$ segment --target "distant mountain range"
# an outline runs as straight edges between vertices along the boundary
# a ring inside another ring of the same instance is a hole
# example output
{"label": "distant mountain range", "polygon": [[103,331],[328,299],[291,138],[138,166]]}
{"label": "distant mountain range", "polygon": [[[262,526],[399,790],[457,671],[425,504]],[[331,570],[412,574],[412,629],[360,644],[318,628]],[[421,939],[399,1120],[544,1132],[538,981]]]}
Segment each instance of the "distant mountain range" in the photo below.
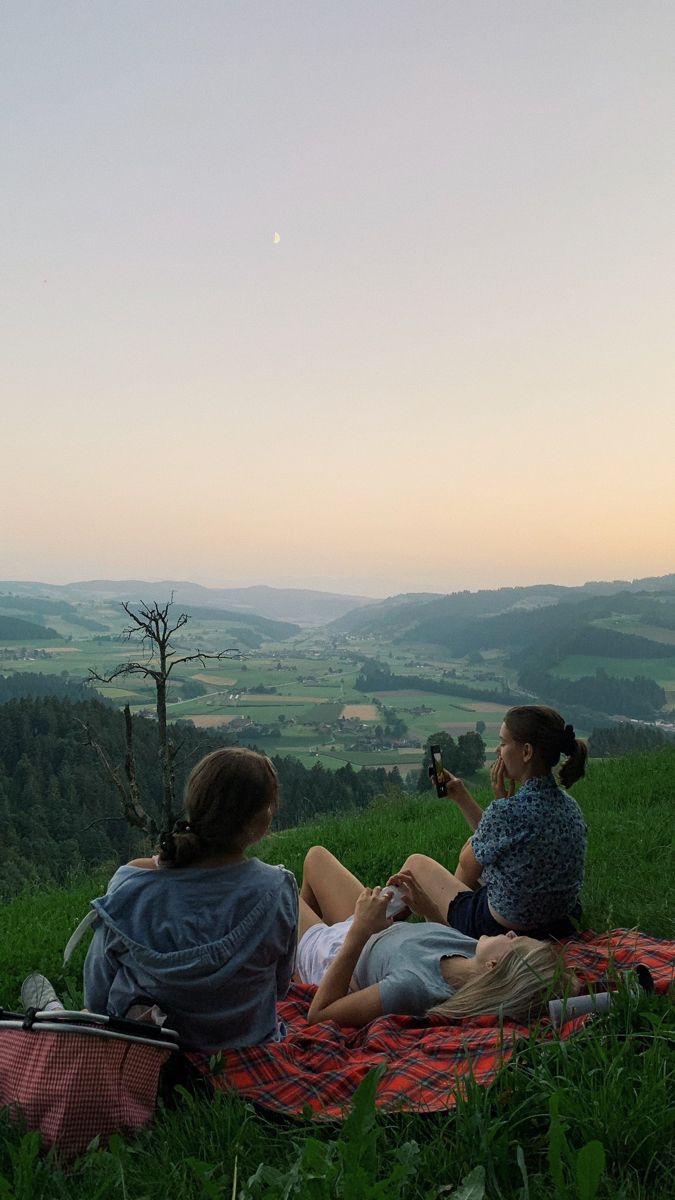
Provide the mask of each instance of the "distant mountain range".
{"label": "distant mountain range", "polygon": [[218,608],[224,607],[277,620],[296,622],[306,626],[325,624],[349,612],[375,602],[370,598],[303,589],[281,589],[263,585],[240,588],[210,588],[185,580],[167,580],[154,582],[134,580],[99,580],[81,581],[60,585],[34,581],[0,581],[0,592],[9,592],[16,595],[47,596],[65,598],[83,597],[136,602],[140,600],[167,601],[173,593],[176,604]]}
{"label": "distant mountain range", "polygon": [[337,632],[357,634],[381,634],[399,638],[413,632],[415,641],[436,641],[443,625],[531,610],[563,603],[637,593],[675,599],[675,577],[674,573],[660,577],[650,577],[628,581],[591,581],[576,587],[548,584],[487,590],[440,593],[404,593],[381,601],[362,596],[346,595],[307,589],[277,588],[264,585],[234,588],[211,588],[186,580],[145,581],[136,579],[79,581],[60,585],[34,581],[0,581],[0,593],[69,599],[86,598],[102,600],[165,601],[172,595],[178,605],[221,608],[309,626],[328,625]]}
{"label": "distant mountain range", "polygon": [[338,632],[356,635],[378,635],[397,638],[411,637],[413,641],[447,644],[447,634],[458,626],[464,627],[466,623],[511,614],[522,614],[546,607],[616,596],[640,594],[654,598],[658,596],[675,600],[675,573],[667,576],[615,582],[594,581],[575,587],[549,584],[476,591],[460,591],[444,595],[423,593],[394,596],[382,601],[371,602],[367,607],[349,612],[331,622],[331,628]]}
{"label": "distant mountain range", "polygon": [[508,673],[524,704],[537,697],[565,711],[568,719],[589,727],[615,720],[673,721],[675,695],[675,575],[624,582],[592,583],[573,588],[546,585],[457,593],[440,597],[394,597],[344,615],[327,627],[337,635],[374,641],[355,686],[368,694],[414,688],[465,695],[464,685],[456,682],[454,667],[451,678],[430,680],[423,674],[397,674],[376,648],[394,644],[419,647],[419,653],[456,662],[465,661],[489,680],[489,699],[507,703],[506,673],[499,682],[499,671]]}

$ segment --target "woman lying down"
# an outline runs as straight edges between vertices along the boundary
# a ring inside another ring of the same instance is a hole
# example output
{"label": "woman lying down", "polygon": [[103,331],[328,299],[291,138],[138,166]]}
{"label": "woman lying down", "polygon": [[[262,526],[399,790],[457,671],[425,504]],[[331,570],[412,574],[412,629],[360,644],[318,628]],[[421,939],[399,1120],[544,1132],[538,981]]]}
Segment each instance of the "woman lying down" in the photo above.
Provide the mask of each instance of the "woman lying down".
{"label": "woman lying down", "polygon": [[393,922],[385,913],[390,894],[378,887],[366,888],[325,847],[313,846],[306,855],[301,888],[296,978],[318,986],[307,1015],[310,1024],[330,1019],[343,1026],[361,1027],[385,1013],[420,1015],[430,1012],[452,1017],[494,1014],[525,1020],[553,996],[576,991],[576,980],[565,972],[559,955],[551,944],[511,932],[474,939],[446,925],[431,922],[421,923]]}

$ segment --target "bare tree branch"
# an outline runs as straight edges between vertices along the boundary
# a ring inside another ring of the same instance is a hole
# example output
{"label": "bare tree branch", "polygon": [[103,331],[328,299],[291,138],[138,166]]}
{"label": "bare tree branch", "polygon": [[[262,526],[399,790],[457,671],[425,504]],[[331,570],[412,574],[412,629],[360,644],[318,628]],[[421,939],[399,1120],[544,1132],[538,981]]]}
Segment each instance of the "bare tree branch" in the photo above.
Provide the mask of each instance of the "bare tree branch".
{"label": "bare tree branch", "polygon": [[[137,661],[131,661],[117,666],[105,676],[101,674],[93,668],[89,668],[88,680],[109,683],[120,677],[133,674],[139,674],[145,677],[151,677],[156,681],[162,678],[162,673],[160,669]],[[167,679],[175,666],[197,661],[205,666],[206,660],[221,661],[240,653],[239,647],[230,647],[218,652],[211,652],[198,650],[192,654],[183,656],[179,658],[173,658],[168,654],[165,675]]]}
{"label": "bare tree branch", "polygon": [[181,613],[177,619],[176,625],[166,631],[167,640],[179,629],[186,625],[189,619],[188,613]]}
{"label": "bare tree branch", "polygon": [[117,822],[126,820],[125,815],[118,815],[116,816],[106,816],[100,817],[94,820],[87,825],[76,831],[76,835],[82,834],[92,828],[96,825],[105,822],[117,821]]}
{"label": "bare tree branch", "polygon": [[227,658],[230,654],[239,654],[239,649],[233,647],[217,652],[206,652],[198,650],[194,653],[180,658],[174,659],[168,664],[166,673],[168,677],[174,667],[183,664],[197,661],[204,665],[206,660],[211,660],[220,661]]}
{"label": "bare tree branch", "polygon": [[[175,762],[178,749],[167,734],[167,692],[174,667],[196,662],[204,666],[207,660],[221,661],[239,653],[238,648],[232,647],[216,652],[197,650],[192,653],[176,656],[171,645],[172,636],[190,620],[188,612],[180,612],[171,624],[168,616],[174,599],[173,592],[168,603],[122,602],[122,607],[131,623],[123,632],[127,640],[139,637],[143,660],[132,660],[122,663],[105,675],[90,667],[89,681],[108,684],[119,678],[134,675],[153,680],[156,691],[156,709],[164,796],[162,822],[169,829],[174,822]],[[130,709],[127,704],[125,711],[127,754],[125,761],[126,783],[122,780],[118,769],[112,766],[100,747],[90,738],[91,743],[122,798],[123,808],[130,823],[147,831],[156,831],[153,823],[142,805],[135,770]]]}
{"label": "bare tree branch", "polygon": [[110,684],[114,679],[124,676],[134,674],[139,674],[145,677],[151,677],[156,680],[160,677],[160,673],[159,669],[137,662],[129,662],[124,664],[120,664],[107,675],[102,675],[90,667],[88,679]]}
{"label": "bare tree branch", "polygon": [[156,825],[142,805],[135,782],[135,769],[133,773],[134,783],[134,791],[132,791],[130,779],[128,790],[125,786],[120,774],[119,768],[114,766],[100,743],[95,739],[89,726],[77,717],[76,719],[86,734],[87,744],[93,748],[105,772],[114,785],[120,797],[123,818],[130,824],[143,832],[154,836],[156,832]]}
{"label": "bare tree branch", "polygon": [[[139,819],[148,818],[141,801],[137,780],[133,742],[132,722],[130,708],[128,704],[124,708],[126,752],[125,761],[125,770],[127,777],[131,804],[133,812]],[[154,833],[154,822],[152,822],[153,831]]]}

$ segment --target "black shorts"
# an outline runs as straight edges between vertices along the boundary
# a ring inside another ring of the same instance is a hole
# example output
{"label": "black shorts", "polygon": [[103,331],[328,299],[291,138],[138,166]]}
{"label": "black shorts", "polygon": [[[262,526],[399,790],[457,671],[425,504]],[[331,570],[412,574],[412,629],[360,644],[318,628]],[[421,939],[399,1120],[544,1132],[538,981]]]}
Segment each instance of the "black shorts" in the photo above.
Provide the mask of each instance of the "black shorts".
{"label": "black shorts", "polygon": [[[491,936],[507,933],[508,927],[498,923],[489,910],[487,887],[481,886],[475,891],[461,891],[450,903],[447,916],[448,924],[463,933],[476,939],[485,934]],[[581,914],[581,906],[577,904],[569,916],[535,928],[517,931],[540,940],[566,938],[576,932]]]}

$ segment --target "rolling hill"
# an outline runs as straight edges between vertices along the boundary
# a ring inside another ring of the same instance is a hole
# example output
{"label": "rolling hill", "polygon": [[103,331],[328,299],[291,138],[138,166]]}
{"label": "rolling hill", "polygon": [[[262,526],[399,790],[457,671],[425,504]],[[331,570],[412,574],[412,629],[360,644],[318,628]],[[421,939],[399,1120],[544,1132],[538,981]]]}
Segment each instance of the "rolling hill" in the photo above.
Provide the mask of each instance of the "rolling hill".
{"label": "rolling hill", "polygon": [[130,579],[126,580],[89,580],[60,585],[39,582],[13,581],[0,581],[0,590],[34,598],[48,597],[66,599],[87,597],[100,600],[168,600],[173,593],[175,602],[181,606],[192,605],[233,608],[242,613],[248,612],[272,619],[299,623],[310,626],[323,624],[339,617],[347,612],[374,603],[370,598],[307,589],[277,588],[264,585],[234,588],[212,588],[184,580],[153,581]]}

